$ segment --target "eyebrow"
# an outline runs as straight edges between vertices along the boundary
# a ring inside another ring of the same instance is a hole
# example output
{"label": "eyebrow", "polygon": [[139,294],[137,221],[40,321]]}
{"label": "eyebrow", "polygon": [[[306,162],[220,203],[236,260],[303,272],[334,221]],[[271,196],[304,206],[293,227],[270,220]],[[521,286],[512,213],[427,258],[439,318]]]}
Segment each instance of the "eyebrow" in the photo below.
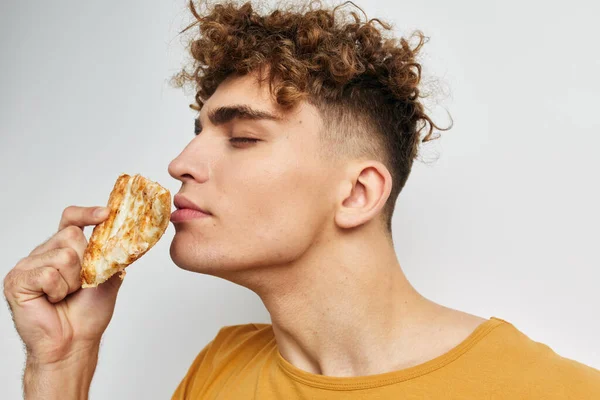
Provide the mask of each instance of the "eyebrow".
{"label": "eyebrow", "polygon": [[[216,126],[225,124],[235,119],[254,120],[270,120],[279,121],[283,119],[283,118],[263,110],[254,109],[246,105],[235,105],[233,106],[225,106],[219,107],[209,112],[208,117],[212,124]],[[195,119],[196,129],[203,129],[199,117]]]}

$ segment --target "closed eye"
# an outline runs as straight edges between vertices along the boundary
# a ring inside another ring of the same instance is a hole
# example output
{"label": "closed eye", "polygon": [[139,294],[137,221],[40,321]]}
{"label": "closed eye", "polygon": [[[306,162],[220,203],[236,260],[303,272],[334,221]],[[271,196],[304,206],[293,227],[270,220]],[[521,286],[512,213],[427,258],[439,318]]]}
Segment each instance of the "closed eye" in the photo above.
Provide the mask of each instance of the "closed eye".
{"label": "closed eye", "polygon": [[245,138],[231,138],[230,141],[231,142],[252,143],[259,141],[257,140],[259,139]]}
{"label": "closed eye", "polygon": [[230,142],[234,148],[246,148],[250,145],[252,145],[261,140],[259,140],[259,139],[237,137],[233,138],[229,138]]}
{"label": "closed eye", "polygon": [[[261,140],[259,139],[240,137],[230,138],[230,143],[255,143]],[[199,119],[195,119],[194,122],[194,132],[195,136],[199,135],[201,133],[202,129],[198,120]]]}

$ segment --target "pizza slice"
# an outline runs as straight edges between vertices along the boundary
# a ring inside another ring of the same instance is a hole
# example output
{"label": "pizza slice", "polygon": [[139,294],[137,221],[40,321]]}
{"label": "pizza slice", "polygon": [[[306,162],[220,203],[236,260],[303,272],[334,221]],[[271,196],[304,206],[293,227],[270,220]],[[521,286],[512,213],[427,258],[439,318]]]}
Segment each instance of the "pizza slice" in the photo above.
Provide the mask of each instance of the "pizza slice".
{"label": "pizza slice", "polygon": [[104,282],[117,272],[121,272],[121,280],[125,274],[125,268],[138,259],[157,243],[164,233],[169,223],[171,211],[171,195],[169,191],[157,183],[153,182],[138,174],[132,176],[122,173],[118,178],[108,200],[110,211],[108,218],[94,228],[83,257],[81,273],[82,288],[95,287]]}

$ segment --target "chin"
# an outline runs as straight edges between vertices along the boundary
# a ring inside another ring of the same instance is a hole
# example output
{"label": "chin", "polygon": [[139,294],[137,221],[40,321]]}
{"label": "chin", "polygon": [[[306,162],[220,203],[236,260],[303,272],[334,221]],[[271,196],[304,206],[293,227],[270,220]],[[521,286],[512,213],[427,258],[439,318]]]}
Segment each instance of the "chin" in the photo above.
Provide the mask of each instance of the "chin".
{"label": "chin", "polygon": [[170,256],[172,260],[179,268],[194,272],[204,272],[199,270],[197,263],[199,254],[197,255],[198,249],[195,249],[193,245],[176,234],[171,243],[170,248]]}
{"label": "chin", "polygon": [[205,244],[200,246],[197,240],[192,237],[177,236],[176,234],[171,243],[170,250],[170,256],[173,262],[181,269],[193,272],[217,276],[223,276],[225,271],[235,270],[236,263],[223,257],[215,248]]}

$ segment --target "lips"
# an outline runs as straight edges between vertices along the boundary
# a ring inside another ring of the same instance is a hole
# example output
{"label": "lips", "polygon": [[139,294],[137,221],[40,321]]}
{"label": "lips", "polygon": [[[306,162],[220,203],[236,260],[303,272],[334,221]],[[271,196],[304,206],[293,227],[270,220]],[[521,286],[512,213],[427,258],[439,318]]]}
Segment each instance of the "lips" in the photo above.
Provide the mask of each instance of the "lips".
{"label": "lips", "polygon": [[199,211],[203,213],[208,215],[212,215],[209,211],[204,209],[197,205],[187,198],[180,194],[176,194],[174,197],[174,204],[177,209],[189,209]]}

